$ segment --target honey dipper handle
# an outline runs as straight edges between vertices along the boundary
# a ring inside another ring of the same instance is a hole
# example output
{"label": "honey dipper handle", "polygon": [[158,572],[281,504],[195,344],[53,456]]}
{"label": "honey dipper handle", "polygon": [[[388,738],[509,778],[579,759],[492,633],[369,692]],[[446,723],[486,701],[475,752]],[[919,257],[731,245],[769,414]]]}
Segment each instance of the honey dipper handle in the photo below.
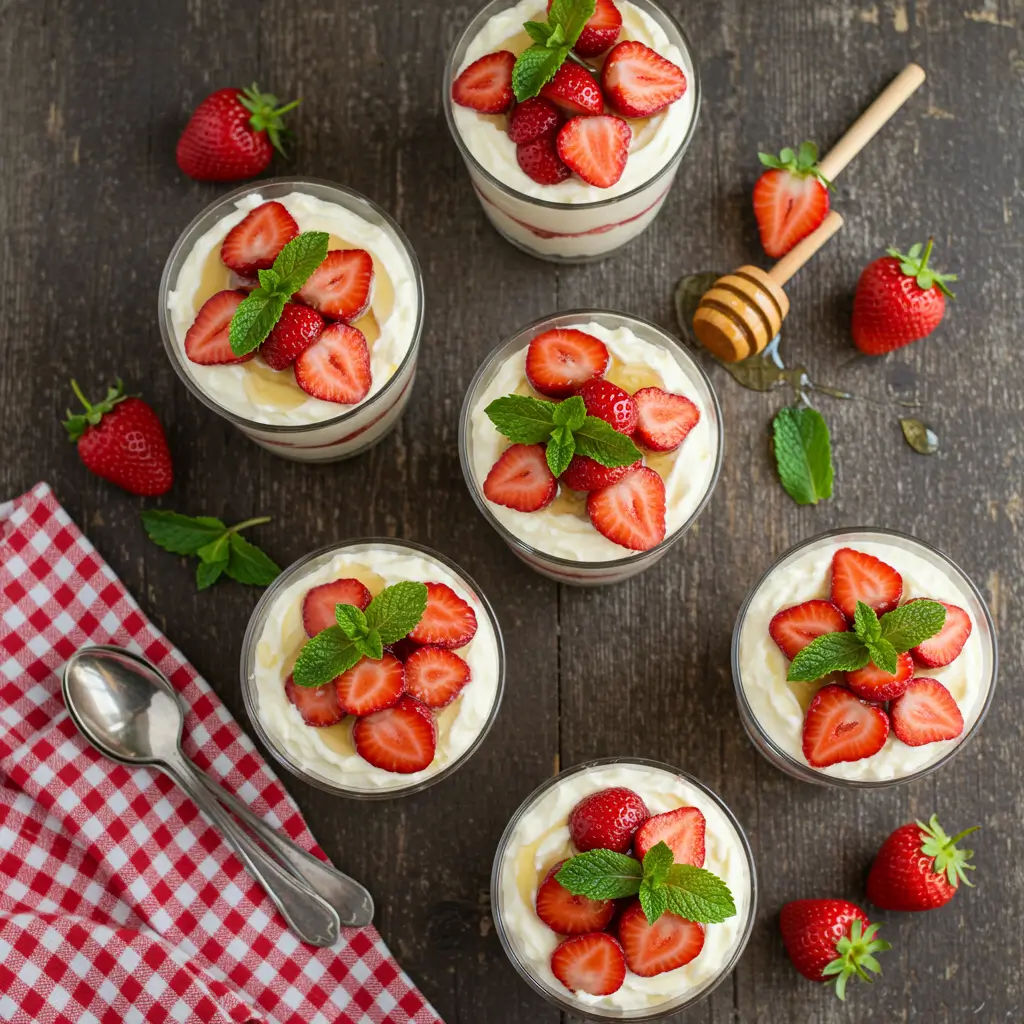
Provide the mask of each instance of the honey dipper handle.
{"label": "honey dipper handle", "polygon": [[830,180],[834,179],[897,111],[925,80],[925,70],[915,63],[910,63],[903,69],[854,123],[820,162],[820,169],[823,175]]}
{"label": "honey dipper handle", "polygon": [[768,271],[768,276],[780,286],[784,286],[788,281],[843,225],[843,219],[839,213],[832,209],[817,229],[802,240]]}

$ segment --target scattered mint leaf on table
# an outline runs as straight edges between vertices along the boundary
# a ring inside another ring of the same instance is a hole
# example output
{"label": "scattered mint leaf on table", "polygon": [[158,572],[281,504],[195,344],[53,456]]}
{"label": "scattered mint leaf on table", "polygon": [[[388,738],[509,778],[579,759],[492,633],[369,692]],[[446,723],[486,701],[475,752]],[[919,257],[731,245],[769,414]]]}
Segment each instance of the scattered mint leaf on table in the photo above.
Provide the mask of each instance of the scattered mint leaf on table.
{"label": "scattered mint leaf on table", "polygon": [[797,504],[814,504],[832,496],[834,469],[832,461],[829,429],[821,414],[809,407],[785,407],[779,411],[773,422],[773,447],[780,480],[785,490]]}

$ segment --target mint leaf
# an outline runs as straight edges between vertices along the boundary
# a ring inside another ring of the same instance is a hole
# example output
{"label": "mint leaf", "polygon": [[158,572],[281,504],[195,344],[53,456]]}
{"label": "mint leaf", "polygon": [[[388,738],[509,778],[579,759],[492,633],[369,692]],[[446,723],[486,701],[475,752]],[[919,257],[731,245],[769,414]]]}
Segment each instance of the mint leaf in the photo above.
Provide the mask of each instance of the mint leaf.
{"label": "mint leaf", "polygon": [[875,642],[881,637],[881,627],[877,615],[871,607],[862,601],[857,601],[854,619],[854,630],[857,636],[866,642]]}
{"label": "mint leaf", "polygon": [[260,287],[266,291],[272,293],[277,291],[280,283],[280,278],[278,274],[272,269],[262,269],[258,270],[257,275]]}
{"label": "mint leaf", "polygon": [[637,895],[640,889],[644,871],[638,860],[603,848],[576,855],[567,860],[555,877],[559,883],[571,893],[594,899],[613,899]]}
{"label": "mint leaf", "polygon": [[287,300],[287,296],[267,291],[261,287],[254,290],[237,307],[229,326],[229,340],[232,351],[236,356],[242,356],[257,349],[267,338],[280,317]]}
{"label": "mint leaf", "polygon": [[876,641],[867,641],[866,645],[870,659],[880,670],[894,676],[898,666],[898,658],[896,650],[888,640],[883,638]]}
{"label": "mint leaf", "polygon": [[369,629],[377,633],[382,644],[392,644],[408,635],[420,621],[426,608],[428,592],[423,582],[404,581],[388,587],[372,600],[366,612],[366,621]]}
{"label": "mint leaf", "polygon": [[568,427],[572,432],[581,428],[586,420],[587,412],[583,398],[578,395],[574,395],[556,404],[552,412],[553,421],[556,425]]}
{"label": "mint leaf", "polygon": [[638,896],[641,907],[649,924],[653,925],[662,914],[668,909],[669,901],[667,888],[662,884],[657,884],[645,878],[641,884]]}
{"label": "mint leaf", "polygon": [[927,599],[920,599],[910,601],[881,617],[881,636],[892,645],[896,652],[902,653],[917,646],[941,631],[945,622],[946,608],[938,602]]}
{"label": "mint leaf", "polygon": [[521,102],[538,94],[543,86],[551,80],[568,55],[571,46],[565,45],[552,49],[543,44],[536,43],[518,56],[513,69],[513,88],[517,101]]}
{"label": "mint leaf", "polygon": [[834,671],[852,671],[865,667],[870,659],[865,643],[855,634],[850,632],[836,632],[817,637],[795,656],[789,668],[787,680],[797,682],[812,682]]}
{"label": "mint leaf", "polygon": [[[329,236],[327,232],[317,231],[302,232],[283,247],[274,261],[272,272],[278,276],[281,282],[280,290],[289,296],[301,289],[307,280],[326,258],[328,252]],[[263,282],[261,274],[261,286]]]}
{"label": "mint leaf", "polygon": [[236,533],[232,532],[229,539],[230,543],[229,559],[224,571],[229,577],[240,583],[259,586],[267,586],[281,573],[280,567],[258,547]]}
{"label": "mint leaf", "polygon": [[352,641],[362,657],[378,661],[382,659],[384,651],[383,646],[379,634],[374,631],[370,631],[367,635],[357,637]]}
{"label": "mint leaf", "polygon": [[573,434],[567,426],[557,426],[553,432],[547,444],[545,453],[548,466],[554,476],[558,477],[566,470],[575,452],[575,443]]}
{"label": "mint leaf", "polygon": [[644,880],[656,885],[660,885],[664,883],[673,864],[673,851],[664,841],[660,841],[651,848],[645,856],[642,863],[644,875]]}
{"label": "mint leaf", "polygon": [[496,399],[486,407],[485,412],[497,430],[514,443],[529,444],[544,443],[548,438],[555,425],[554,416],[556,404],[527,396],[513,394]]}
{"label": "mint leaf", "polygon": [[338,626],[348,638],[354,640],[359,637],[365,637],[369,631],[366,617],[362,610],[352,605],[338,604],[335,608],[335,615]]}
{"label": "mint leaf", "polygon": [[586,24],[594,15],[596,8],[596,0],[554,0],[548,13],[549,21],[552,25],[560,25],[564,30],[566,42],[570,47],[574,45]]}
{"label": "mint leaf", "polygon": [[344,634],[339,626],[330,626],[304,644],[293,669],[293,679],[296,685],[306,687],[316,687],[326,684],[355,665],[360,659],[361,655],[352,641]]}
{"label": "mint leaf", "polygon": [[220,576],[228,564],[228,560],[226,557],[216,561],[203,561],[198,564],[196,571],[196,579],[197,589],[201,591],[206,589],[214,583]]}
{"label": "mint leaf", "polygon": [[172,553],[183,555],[195,555],[200,549],[214,540],[227,529],[224,523],[217,518],[201,516],[193,518],[171,511],[151,509],[140,513],[143,525],[149,538],[160,547]]}
{"label": "mint leaf", "polygon": [[532,21],[523,22],[523,28],[534,42],[545,47],[552,32],[551,28],[548,24]]}
{"label": "mint leaf", "polygon": [[832,496],[834,470],[832,462],[830,436],[827,424],[816,410],[806,407],[785,407],[779,411],[773,422],[773,446],[780,480],[784,489],[797,504],[813,504]]}
{"label": "mint leaf", "polygon": [[587,416],[583,424],[574,433],[577,452],[590,458],[607,467],[618,467],[632,464],[642,457],[642,453],[629,437],[616,431],[611,425],[596,417]]}
{"label": "mint leaf", "polygon": [[676,864],[670,868],[664,890],[667,895],[668,910],[688,920],[700,923],[720,923],[736,914],[736,906],[730,889],[722,879],[708,870],[685,864]]}
{"label": "mint leaf", "polygon": [[229,535],[225,532],[219,537],[199,549],[196,553],[202,562],[227,564],[229,556]]}

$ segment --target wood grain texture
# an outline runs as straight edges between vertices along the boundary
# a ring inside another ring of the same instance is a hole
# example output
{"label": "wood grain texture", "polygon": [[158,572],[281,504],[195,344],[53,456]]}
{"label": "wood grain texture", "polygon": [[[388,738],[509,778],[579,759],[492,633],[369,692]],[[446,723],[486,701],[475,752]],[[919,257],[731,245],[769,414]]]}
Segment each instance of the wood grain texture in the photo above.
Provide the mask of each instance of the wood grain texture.
{"label": "wood grain texture", "polygon": [[[0,296],[0,495],[9,496],[44,478],[139,600],[245,722],[237,680],[238,647],[257,592],[229,583],[196,595],[189,566],[146,542],[137,518],[142,504],[86,474],[58,424],[72,373],[93,393],[117,373],[145,393],[167,424],[179,479],[166,505],[194,514],[275,517],[253,537],[283,564],[335,539],[374,534],[419,540],[454,556],[494,601],[510,659],[505,705],[485,748],[449,781],[416,797],[371,804],[340,800],[286,779],[326,850],[377,895],[381,932],[450,1024],[558,1024],[559,1014],[529,992],[502,954],[488,911],[492,851],[513,809],[557,767],[608,754],[658,757],[695,773],[722,795],[749,830],[763,885],[755,932],[736,973],[684,1019],[695,1022],[1010,1021],[1023,1019],[1024,872],[1019,855],[1024,786],[1019,598],[1024,574],[1024,363],[1019,356],[1024,309],[1020,124],[1024,123],[1024,8],[1019,0],[920,0],[916,2],[664,0],[683,22],[698,55],[705,95],[700,125],[660,219],[627,250],[599,265],[554,269],[511,249],[486,224],[445,126],[439,100],[444,55],[477,4],[426,0],[263,0],[242,5],[225,0],[16,0],[0,6]],[[721,483],[698,524],[653,571],[622,586],[597,592],[559,588],[518,564],[465,495],[456,452],[457,417],[466,385],[488,348],[526,321],[560,309],[599,304],[637,313],[675,330],[670,292],[680,274],[761,261],[748,195],[757,171],[755,153],[812,137],[826,148],[908,59],[928,69],[929,81],[841,178],[835,198],[846,228],[791,285],[786,350],[818,379],[856,392],[860,401],[820,403],[833,428],[838,473],[835,499],[819,508],[796,508],[777,485],[767,451],[767,422],[786,396],[748,393],[713,366],[729,446]],[[301,95],[294,171],[343,182],[376,200],[400,221],[423,263],[428,309],[417,390],[401,427],[374,451],[349,463],[308,469],[264,453],[186,394],[164,356],[154,313],[161,265],[182,227],[222,190],[184,180],[173,165],[173,144],[192,107],[212,88],[255,80],[284,96]],[[936,777],[883,793],[839,793],[796,784],[762,761],[742,734],[727,666],[732,623],[745,592],[766,565],[792,543],[829,528],[860,523],[901,528],[950,552],[985,592],[1000,630],[1002,681],[993,711],[976,742]],[[828,894],[860,899],[871,854],[895,824],[936,810],[953,826],[979,821],[977,888],[927,917],[881,915],[894,946],[880,983],[853,992],[846,1008],[789,969],[777,932],[777,909],[790,898]],[[958,300],[936,338],[880,360],[855,359],[847,336],[851,297],[859,269],[886,245],[922,239],[932,231],[940,264],[962,271]],[[943,441],[940,455],[923,459],[901,442],[898,401],[915,401]]]}

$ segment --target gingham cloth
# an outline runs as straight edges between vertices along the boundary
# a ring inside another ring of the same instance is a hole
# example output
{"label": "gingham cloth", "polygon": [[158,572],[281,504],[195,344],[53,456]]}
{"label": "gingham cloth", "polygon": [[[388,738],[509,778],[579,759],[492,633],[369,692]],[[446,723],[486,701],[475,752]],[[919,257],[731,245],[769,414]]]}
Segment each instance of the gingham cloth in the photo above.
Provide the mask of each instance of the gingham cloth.
{"label": "gingham cloth", "polygon": [[188,798],[161,773],[118,766],[87,747],[64,709],[58,679],[69,654],[88,643],[112,643],[146,655],[170,678],[188,706],[186,750],[195,762],[247,802],[255,812],[322,857],[294,803],[207,684],[149,621],[43,483],[20,498],[0,505],[0,1020],[28,1024],[130,1024],[260,1022],[281,1024],[441,1024],[440,1019],[403,973],[373,928],[347,929],[335,948],[324,950],[302,945],[287,929],[272,904]]}

